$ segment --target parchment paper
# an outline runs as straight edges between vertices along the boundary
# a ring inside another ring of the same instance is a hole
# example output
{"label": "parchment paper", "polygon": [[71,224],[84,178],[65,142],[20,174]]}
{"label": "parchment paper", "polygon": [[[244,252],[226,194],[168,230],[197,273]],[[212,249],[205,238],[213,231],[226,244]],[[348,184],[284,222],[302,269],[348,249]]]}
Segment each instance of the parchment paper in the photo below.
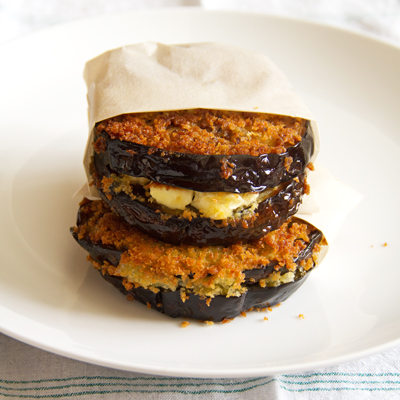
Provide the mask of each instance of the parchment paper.
{"label": "parchment paper", "polygon": [[[90,183],[89,165],[92,154],[93,128],[96,123],[105,119],[126,113],[163,111],[202,108],[269,113],[300,117],[311,121],[314,133],[315,151],[311,162],[315,162],[320,146],[320,139],[318,125],[310,111],[297,94],[285,76],[265,55],[230,45],[218,43],[196,43],[176,45],[168,45],[152,42],[147,42],[118,48],[104,53],[86,63],[84,75],[88,90],[89,135],[85,153],[84,162],[88,183]],[[325,227],[330,227],[328,221],[344,220],[332,212],[332,205],[325,201],[331,197],[329,183],[333,177],[319,173],[310,191],[318,194],[321,189],[323,194],[315,195],[305,200],[301,217],[310,222],[323,231]],[[350,199],[349,207],[340,208],[341,216],[346,215],[358,200],[358,194],[348,192]],[[90,198],[99,198],[96,188],[89,186],[79,192]],[[335,229],[329,228],[325,234],[329,242],[333,238]],[[342,191],[340,196],[341,204],[346,201],[347,191]],[[320,182],[325,183],[317,188]]]}

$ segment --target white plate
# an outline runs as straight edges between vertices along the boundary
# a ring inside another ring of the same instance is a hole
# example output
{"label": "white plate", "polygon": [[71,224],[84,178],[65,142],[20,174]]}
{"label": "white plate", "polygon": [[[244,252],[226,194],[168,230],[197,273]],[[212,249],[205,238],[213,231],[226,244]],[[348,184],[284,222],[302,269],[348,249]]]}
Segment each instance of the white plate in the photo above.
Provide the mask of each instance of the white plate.
{"label": "white plate", "polygon": [[[400,87],[400,49],[375,40],[344,31],[304,22],[260,15],[223,12],[208,12],[197,9],[163,9],[102,17],[61,26],[3,45],[0,49],[0,108],[1,152],[0,243],[2,256],[0,274],[0,330],[6,334],[38,347],[63,355],[101,365],[145,373],[197,377],[248,377],[308,370],[348,361],[400,345],[400,271],[397,250],[399,217]],[[269,321],[263,321],[264,313],[248,313],[247,318],[239,317],[229,324],[208,326],[195,322],[185,329],[180,328],[180,321],[168,318],[139,304],[127,302],[124,297],[103,281],[85,259],[85,254],[69,235],[69,227],[74,225],[77,203],[71,196],[85,179],[81,163],[86,137],[86,91],[81,75],[85,61],[108,49],[145,40],[155,40],[170,43],[218,40],[264,52],[282,68],[319,120],[323,147],[318,161],[365,196],[363,202],[347,217],[340,235],[323,264],[294,296],[268,314]]]}

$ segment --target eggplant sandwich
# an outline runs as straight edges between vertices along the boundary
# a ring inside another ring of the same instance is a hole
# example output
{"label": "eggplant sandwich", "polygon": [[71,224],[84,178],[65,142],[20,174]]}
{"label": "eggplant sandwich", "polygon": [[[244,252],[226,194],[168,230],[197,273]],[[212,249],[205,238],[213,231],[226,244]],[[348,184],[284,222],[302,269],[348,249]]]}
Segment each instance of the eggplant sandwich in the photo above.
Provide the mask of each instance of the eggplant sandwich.
{"label": "eggplant sandwich", "polygon": [[104,53],[86,63],[84,75],[87,86],[89,133],[84,159],[87,181],[85,197],[80,203],[76,225],[71,228],[72,237],[89,253],[88,258],[104,279],[125,295],[171,317],[187,317],[203,321],[225,321],[253,308],[261,309],[284,301],[299,288],[322,258],[327,248],[324,233],[304,219],[297,218],[299,207],[312,189],[306,181],[319,150],[318,126],[309,110],[295,92],[283,73],[263,54],[220,43],[193,43],[177,45],[147,42],[120,47]]}
{"label": "eggplant sandwich", "polygon": [[325,242],[322,232],[311,225],[294,217],[303,198],[309,191],[306,179],[306,170],[313,153],[313,136],[308,122],[298,118],[255,113],[196,109],[168,112],[128,114],[108,119],[96,125],[93,146],[94,150],[90,170],[101,200],[81,202],[76,226],[70,230],[76,240],[89,254],[89,259],[102,276],[125,295],[172,317],[187,317],[205,321],[221,321],[232,318],[250,309],[272,306],[285,300],[304,282],[317,262],[320,251]]}

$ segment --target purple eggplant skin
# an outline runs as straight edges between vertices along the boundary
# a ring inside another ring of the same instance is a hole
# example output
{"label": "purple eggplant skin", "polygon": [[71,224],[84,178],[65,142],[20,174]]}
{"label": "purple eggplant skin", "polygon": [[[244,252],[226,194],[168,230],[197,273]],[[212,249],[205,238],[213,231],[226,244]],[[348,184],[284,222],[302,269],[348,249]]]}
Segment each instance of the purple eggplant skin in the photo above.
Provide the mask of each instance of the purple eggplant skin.
{"label": "purple eggplant skin", "polygon": [[[101,138],[103,144],[100,151],[94,153],[93,159],[96,169],[102,170],[102,165],[107,166],[113,173],[130,175],[138,177],[145,177],[155,182],[202,192],[230,192],[235,193],[260,192],[268,188],[276,187],[281,183],[291,180],[303,173],[314,152],[314,141],[311,125],[309,124],[301,142],[288,148],[286,152],[279,154],[271,153],[258,156],[244,155],[205,155],[171,152],[134,143],[110,138],[105,132],[98,136],[95,129],[95,140]],[[223,172],[223,165],[228,165],[230,170],[228,178]],[[288,168],[287,162],[289,157],[292,161]]]}
{"label": "purple eggplant skin", "polygon": [[[208,218],[196,217],[190,220],[179,216],[164,214],[155,203],[134,200],[128,195],[123,192],[115,193],[112,188],[105,194],[99,188],[99,195],[117,214],[124,218],[127,222],[143,232],[159,240],[173,244],[184,244],[204,246],[209,245],[230,245],[245,240],[250,240],[259,238],[271,231],[279,228],[287,219],[298,211],[304,192],[304,186],[305,174],[301,174],[296,180],[284,183],[285,187],[277,193],[260,203],[254,213],[258,216],[251,220],[235,220],[224,224],[222,220],[216,221]],[[133,194],[145,197],[140,191],[142,187],[137,187]],[[105,176],[109,177],[109,171]]]}
{"label": "purple eggplant skin", "polygon": [[[186,317],[203,321],[221,321],[234,318],[243,312],[253,308],[262,308],[275,305],[284,301],[292,295],[306,280],[312,269],[294,281],[275,287],[262,287],[257,284],[258,280],[267,277],[274,269],[275,264],[271,263],[258,269],[244,271],[246,277],[245,282],[248,290],[242,296],[234,297],[216,296],[209,302],[192,293],[188,294],[189,298],[183,303],[179,289],[173,292],[161,290],[157,293],[140,287],[127,290],[122,283],[122,278],[105,274],[101,276],[130,299],[134,299],[146,305],[150,304],[152,308],[173,318]],[[115,266],[119,264],[123,251],[94,242],[87,238],[79,238],[72,227],[71,232],[76,241],[88,252],[93,260],[102,264],[107,262]],[[323,235],[319,230],[315,230],[310,236],[310,241],[295,261],[298,263],[311,257],[314,246],[322,240]],[[81,218],[78,213],[78,223]]]}
{"label": "purple eggplant skin", "polygon": [[189,294],[185,302],[182,301],[180,291],[161,291],[156,294],[149,290],[142,288],[133,288],[127,291],[122,283],[122,279],[118,277],[106,275],[102,275],[102,277],[129,298],[136,300],[143,304],[150,305],[154,309],[164,314],[173,318],[185,317],[201,321],[211,321],[220,322],[224,320],[231,319],[252,308],[263,308],[272,306],[281,303],[290,297],[305,282],[309,275],[309,272],[298,280],[275,287],[271,287],[249,286],[247,291],[242,295],[238,297],[227,297],[219,295],[215,297],[208,303],[206,299],[202,299],[197,295],[193,294]]}

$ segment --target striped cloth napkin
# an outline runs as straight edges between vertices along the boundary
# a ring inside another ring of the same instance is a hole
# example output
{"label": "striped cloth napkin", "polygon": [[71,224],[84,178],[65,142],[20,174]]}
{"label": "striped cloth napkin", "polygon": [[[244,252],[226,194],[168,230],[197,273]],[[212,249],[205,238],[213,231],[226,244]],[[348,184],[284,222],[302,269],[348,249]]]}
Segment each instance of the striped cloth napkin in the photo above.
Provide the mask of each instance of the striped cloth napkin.
{"label": "striped cloth napkin", "polygon": [[315,371],[263,377],[226,379],[179,378],[145,375],[96,366],[62,357],[40,350],[0,334],[0,398],[27,399],[55,399],[72,398],[97,400],[122,399],[136,400],[215,399],[241,399],[245,400],[256,399],[282,400],[291,399],[353,399],[400,399],[400,347],[371,357],[349,363]]}

